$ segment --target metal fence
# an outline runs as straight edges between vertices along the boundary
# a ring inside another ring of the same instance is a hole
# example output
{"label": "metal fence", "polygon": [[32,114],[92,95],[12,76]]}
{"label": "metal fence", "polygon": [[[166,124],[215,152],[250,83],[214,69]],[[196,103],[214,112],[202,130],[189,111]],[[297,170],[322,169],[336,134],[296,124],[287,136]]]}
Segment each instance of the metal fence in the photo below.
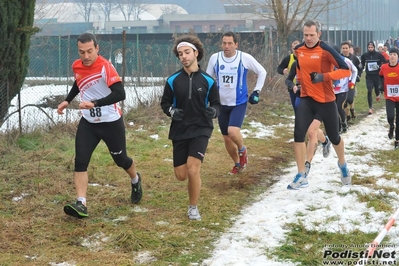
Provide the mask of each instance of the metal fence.
{"label": "metal fence", "polygon": [[[71,66],[78,57],[76,40],[78,36],[69,36],[49,37],[32,37],[29,53],[30,63],[27,76],[19,94],[12,99],[7,98],[7,84],[0,85],[1,96],[0,101],[1,106],[7,105],[9,110],[0,129],[1,133],[17,129],[21,132],[31,131],[39,126],[42,127],[51,126],[60,122],[68,122],[78,120],[79,114],[78,109],[68,108],[65,116],[59,116],[56,112],[57,105],[64,100],[74,81]],[[100,54],[112,62],[123,79],[127,96],[123,106],[125,112],[143,102],[149,101],[151,97],[158,97],[161,93],[166,78],[182,66],[172,51],[173,40],[175,36],[171,34],[122,34],[97,35],[100,50]],[[276,72],[277,65],[285,55],[281,54],[281,48],[276,31],[268,29],[263,32],[250,32],[240,33],[239,49],[253,55],[266,69],[268,73],[268,81],[266,86],[270,89],[276,86],[276,81],[282,78]],[[204,44],[205,52],[204,58],[199,64],[205,69],[211,54],[220,50],[220,43],[221,33],[199,33],[198,36]],[[330,43],[339,43],[353,36],[360,36],[353,39],[366,43],[373,34],[369,32],[352,32],[351,36],[335,32],[322,35],[324,41],[328,35]],[[286,41],[288,49],[292,40],[300,38],[300,33],[296,32]]]}

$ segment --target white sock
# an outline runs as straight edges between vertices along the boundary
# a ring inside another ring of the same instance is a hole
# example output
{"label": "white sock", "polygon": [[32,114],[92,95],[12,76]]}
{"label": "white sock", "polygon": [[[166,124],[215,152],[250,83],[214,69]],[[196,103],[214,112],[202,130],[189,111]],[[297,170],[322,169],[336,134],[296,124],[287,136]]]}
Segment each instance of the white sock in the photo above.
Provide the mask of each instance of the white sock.
{"label": "white sock", "polygon": [[131,183],[133,184],[137,184],[139,180],[139,178],[137,174],[136,173],[136,177],[131,179]]}
{"label": "white sock", "polygon": [[84,197],[79,197],[78,196],[77,201],[81,201],[83,205],[87,206],[86,205],[86,198]]}

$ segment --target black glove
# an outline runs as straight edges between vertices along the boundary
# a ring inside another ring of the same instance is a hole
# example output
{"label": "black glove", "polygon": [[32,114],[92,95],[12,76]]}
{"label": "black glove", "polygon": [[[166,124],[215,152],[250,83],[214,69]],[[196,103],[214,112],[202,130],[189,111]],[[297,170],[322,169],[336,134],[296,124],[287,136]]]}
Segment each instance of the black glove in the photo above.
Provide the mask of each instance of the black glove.
{"label": "black glove", "polygon": [[301,97],[300,96],[301,85],[298,84],[297,86],[297,90],[296,93],[297,97]]}
{"label": "black glove", "polygon": [[177,121],[181,121],[183,118],[183,116],[184,114],[182,109],[170,107],[169,112],[173,120]]}
{"label": "black glove", "polygon": [[212,107],[207,107],[205,110],[205,114],[207,117],[212,119],[216,117],[216,109]]}
{"label": "black glove", "polygon": [[256,91],[253,91],[249,98],[249,103],[252,104],[258,104],[259,100],[259,91],[255,90]]}
{"label": "black glove", "polygon": [[361,80],[359,76],[357,76],[356,81],[356,82],[360,82],[360,80]]}
{"label": "black glove", "polygon": [[310,72],[310,77],[313,84],[322,82],[324,81],[324,77],[322,73],[312,72],[311,74]]}

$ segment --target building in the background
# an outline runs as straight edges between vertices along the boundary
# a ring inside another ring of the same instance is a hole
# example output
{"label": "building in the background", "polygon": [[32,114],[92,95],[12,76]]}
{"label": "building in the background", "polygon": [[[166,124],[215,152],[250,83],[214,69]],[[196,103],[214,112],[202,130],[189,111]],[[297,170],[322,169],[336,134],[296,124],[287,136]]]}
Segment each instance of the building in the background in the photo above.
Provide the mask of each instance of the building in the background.
{"label": "building in the background", "polygon": [[46,2],[46,4],[37,4],[35,16],[34,26],[39,27],[42,31],[36,35],[56,36],[63,35],[75,35],[87,31],[99,33],[120,33],[122,29],[129,31],[130,27],[135,32],[171,32],[163,27],[162,18],[163,14],[184,15],[189,13],[179,5],[171,4],[143,4],[143,6],[129,6],[125,5],[123,12],[116,4],[110,7],[104,6],[104,4],[94,3],[89,7],[82,3],[73,2],[63,3],[50,3]]}
{"label": "building in the background", "polygon": [[[360,39],[364,38],[370,41],[385,43],[386,40],[392,41],[399,36],[399,19],[397,15],[397,10],[399,10],[399,1],[395,0],[339,0],[335,1],[332,1],[322,13],[317,17],[322,23],[324,31],[329,30],[329,34],[325,38],[327,37],[327,41],[336,38],[335,34],[340,34],[340,39],[347,40],[351,40],[355,46],[366,46],[367,42],[362,43]],[[373,36],[363,36],[354,34],[356,31],[371,32]]]}
{"label": "building in the background", "polygon": [[[44,5],[39,3],[44,0],[38,0],[35,21],[35,25],[43,30],[38,35],[54,36],[78,34],[87,30],[99,34],[118,34],[124,31],[128,33],[184,33],[192,31],[198,33],[208,33],[221,32],[229,30],[237,32],[276,30],[272,9],[265,4],[269,1],[260,0],[248,1],[248,3],[220,0],[204,0],[200,1],[186,0],[143,0],[141,5],[129,7],[133,14],[129,18],[115,5],[105,6],[99,1],[92,3],[89,16],[85,11],[84,2],[72,1],[57,3],[57,0],[46,0]],[[322,39],[332,43],[350,39],[355,46],[362,46],[370,40],[383,43],[387,40],[392,45],[399,35],[399,20],[396,13],[399,8],[399,1],[395,0],[331,0],[325,9],[313,17],[308,17],[318,19],[323,25]],[[315,0],[314,5],[326,5],[326,0]],[[104,12],[108,10],[108,15]]]}
{"label": "building in the background", "polygon": [[191,31],[198,33],[212,33],[228,31],[243,32],[249,31],[254,32],[263,31],[271,25],[275,26],[275,21],[266,17],[250,13],[240,13],[238,14],[204,14],[200,15],[196,14],[164,14],[159,20],[145,21],[109,21],[105,22],[104,33],[112,33],[116,34],[122,32],[123,29],[128,33],[187,33]]}

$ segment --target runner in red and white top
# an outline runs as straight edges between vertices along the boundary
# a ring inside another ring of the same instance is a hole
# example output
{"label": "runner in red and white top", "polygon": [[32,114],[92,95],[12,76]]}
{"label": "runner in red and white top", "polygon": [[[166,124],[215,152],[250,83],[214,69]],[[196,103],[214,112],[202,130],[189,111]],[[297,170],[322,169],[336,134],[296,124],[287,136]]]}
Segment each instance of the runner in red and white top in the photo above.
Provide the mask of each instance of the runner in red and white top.
{"label": "runner in red and white top", "polygon": [[88,176],[87,169],[93,152],[101,140],[105,142],[113,159],[117,165],[125,170],[131,178],[131,203],[139,203],[142,197],[141,177],[136,168],[134,161],[127,156],[126,145],[125,127],[121,111],[118,105],[119,102],[125,99],[125,91],[121,79],[112,64],[103,57],[99,55],[99,48],[95,36],[89,33],[84,33],[78,37],[77,41],[80,58],[73,63],[72,68],[74,73],[75,81],[65,100],[59,104],[57,111],[60,115],[64,113],[64,110],[77,95],[80,94],[80,101],[79,108],[82,112],[82,117],[79,123],[75,139],[75,154],[74,179],[77,195],[77,199],[76,203],[68,204],[64,206],[64,212],[69,215],[79,218],[83,218],[88,217],[86,202],[86,196],[88,184]]}
{"label": "runner in red and white top", "polygon": [[77,85],[80,91],[80,98],[81,102],[87,101],[88,102],[93,102],[97,101],[96,108],[82,109],[82,114],[85,119],[92,123],[107,122],[111,122],[117,120],[121,117],[121,111],[118,102],[106,105],[101,104],[100,107],[98,100],[109,96],[112,92],[110,87],[117,82],[121,82],[121,78],[114,67],[111,62],[100,55],[99,54],[95,62],[89,66],[84,65],[81,59],[76,60],[73,64],[72,67]]}

